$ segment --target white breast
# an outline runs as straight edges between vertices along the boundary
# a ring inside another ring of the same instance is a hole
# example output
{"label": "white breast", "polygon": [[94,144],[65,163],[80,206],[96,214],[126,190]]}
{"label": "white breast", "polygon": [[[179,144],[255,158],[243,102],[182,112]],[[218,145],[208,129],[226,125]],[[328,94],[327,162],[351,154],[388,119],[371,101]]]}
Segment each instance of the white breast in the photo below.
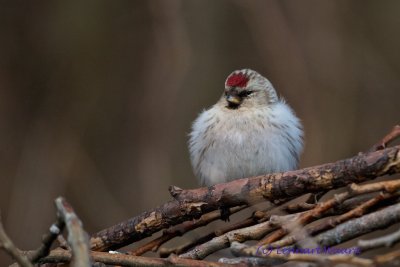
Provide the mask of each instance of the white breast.
{"label": "white breast", "polygon": [[189,147],[193,169],[202,184],[209,185],[220,183],[235,179],[295,169],[297,168],[299,156],[303,148],[301,124],[288,105],[283,102],[278,102],[271,106],[259,109],[245,109],[231,110],[217,104],[210,109],[202,112],[193,124],[192,131],[190,135]]}

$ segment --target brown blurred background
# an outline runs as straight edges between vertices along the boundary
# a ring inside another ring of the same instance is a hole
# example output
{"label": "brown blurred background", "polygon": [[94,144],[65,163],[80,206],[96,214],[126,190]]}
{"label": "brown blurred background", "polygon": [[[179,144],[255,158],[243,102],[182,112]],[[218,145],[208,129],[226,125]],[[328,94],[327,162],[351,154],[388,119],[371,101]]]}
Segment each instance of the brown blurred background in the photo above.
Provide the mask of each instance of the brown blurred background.
{"label": "brown blurred background", "polygon": [[[55,218],[53,200],[60,195],[64,195],[75,208],[90,234],[171,199],[166,188],[171,184],[186,188],[197,186],[191,170],[187,148],[187,137],[191,123],[202,109],[213,105],[222,93],[225,78],[233,70],[246,67],[252,68],[267,76],[295,110],[304,123],[306,134],[306,146],[301,166],[310,166],[351,156],[368,148],[399,122],[400,74],[400,1],[323,1],[319,0],[291,1],[216,1],[212,0],[162,1],[0,1],[0,207],[6,230],[21,249],[37,248],[41,237]],[[11,261],[0,250],[0,266]]]}

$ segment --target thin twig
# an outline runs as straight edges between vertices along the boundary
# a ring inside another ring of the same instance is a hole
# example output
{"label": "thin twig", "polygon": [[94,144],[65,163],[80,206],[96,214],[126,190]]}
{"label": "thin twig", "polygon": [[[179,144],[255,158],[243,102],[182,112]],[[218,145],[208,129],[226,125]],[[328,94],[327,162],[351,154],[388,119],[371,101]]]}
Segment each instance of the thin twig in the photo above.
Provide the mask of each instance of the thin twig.
{"label": "thin twig", "polygon": [[326,230],[331,229],[340,224],[353,218],[360,217],[366,213],[369,209],[381,202],[393,198],[397,198],[400,196],[397,194],[394,195],[381,193],[373,198],[361,203],[353,209],[341,215],[328,220],[318,225],[308,228],[305,233],[306,235],[305,237],[301,232],[297,232],[282,239],[274,242],[269,245],[275,247],[283,247],[292,245],[297,242],[310,236],[314,236]]}
{"label": "thin twig", "polygon": [[364,252],[371,249],[382,247],[390,247],[399,242],[400,242],[400,228],[399,230],[384,236],[372,239],[366,240],[359,240],[357,244],[358,247]]}
{"label": "thin twig", "polygon": [[308,231],[310,235],[315,235],[332,228],[344,222],[354,218],[363,216],[368,210],[383,201],[391,199],[397,199],[400,195],[400,194],[390,194],[386,193],[386,194],[381,193],[376,196],[362,203],[358,206],[351,210],[341,215],[331,219],[321,224],[311,228]]}
{"label": "thin twig", "polygon": [[[391,192],[396,191],[400,186],[400,180],[395,180],[393,181],[389,181],[381,182],[359,186],[353,185],[349,187],[349,191],[335,196],[325,202],[321,202],[313,209],[297,215],[297,219],[291,220],[284,219],[279,222],[278,223],[277,218],[284,218],[286,217],[274,216],[275,220],[271,223],[276,227],[276,225],[285,225],[276,232],[259,243],[260,245],[265,244],[269,244],[281,238],[290,230],[295,229],[295,226],[302,225],[327,215],[332,215],[332,212],[327,212],[335,208],[340,207],[345,201],[352,202],[352,205],[346,204],[347,208],[352,208],[359,205],[360,201],[364,201],[364,198],[359,198],[359,202],[348,199],[359,194],[366,194],[372,192],[383,190]],[[236,239],[224,236],[221,239],[215,238],[215,234],[211,233],[187,244],[174,249],[164,249],[160,250],[160,256],[167,256],[171,253],[180,254],[190,249],[192,249],[181,256],[199,259],[229,245],[228,243]],[[380,197],[373,201],[368,201],[353,211],[353,216],[360,212],[362,209],[366,209],[376,203],[382,200]],[[282,244],[278,243],[281,246],[294,243],[297,239],[292,236],[285,239],[281,240]],[[230,235],[235,236],[237,232],[233,231],[232,233],[227,233]],[[383,199],[387,199],[390,195],[384,195]],[[252,239],[249,237],[245,237],[243,240]],[[342,212],[346,210],[343,209],[338,209]],[[255,236],[257,230],[253,230]],[[290,222],[290,225],[289,225],[285,222]],[[265,232],[267,235],[270,231]],[[345,215],[350,217],[350,214]],[[194,244],[196,246],[193,250]],[[340,219],[346,219],[344,217]],[[301,231],[297,231],[299,234]]]}
{"label": "thin twig", "polygon": [[277,216],[271,216],[271,220],[252,226],[228,232],[220,236],[216,237],[209,241],[203,244],[197,246],[191,250],[185,253],[180,255],[180,257],[185,258],[198,259],[202,259],[216,251],[229,247],[231,243],[235,241],[239,242],[243,242],[249,240],[258,240],[263,236],[277,228],[276,224],[272,222],[274,217],[280,217],[284,220],[290,221],[291,220],[296,220],[294,219],[300,215],[298,214],[289,214],[291,215]]}
{"label": "thin twig", "polygon": [[395,250],[397,251],[392,251],[388,253],[382,255],[378,255],[373,258],[373,259],[377,266],[398,266],[400,263],[400,250]]}
{"label": "thin twig", "polygon": [[60,247],[65,249],[70,250],[70,247],[68,243],[62,235],[58,235],[57,240],[59,244]]}
{"label": "thin twig", "polygon": [[180,255],[188,251],[194,247],[202,244],[207,242],[216,237],[215,232],[211,232],[211,233],[206,234],[186,243],[182,245],[176,246],[178,247],[168,248],[160,248],[159,253],[160,257],[164,258],[169,256],[172,254]]}
{"label": "thin twig", "polygon": [[23,255],[8,236],[5,231],[2,222],[1,217],[1,213],[0,216],[0,247],[4,250],[12,257],[17,261],[20,266],[25,267],[33,267],[32,263],[29,260],[25,255]]}
{"label": "thin twig", "polygon": [[284,260],[272,258],[251,257],[236,257],[234,258],[220,258],[218,262],[225,263],[233,265],[231,264],[236,264],[243,263],[249,266],[269,266],[281,264],[285,262]]}
{"label": "thin twig", "polygon": [[[244,267],[248,265],[242,264],[230,265],[222,263],[213,262],[207,261],[201,261],[189,259],[183,259],[176,256],[172,255],[168,258],[164,259],[160,258],[154,258],[121,254],[113,254],[106,252],[91,252],[91,256],[95,262],[100,262],[108,265],[129,266],[138,266],[136,267],[144,266],[142,267],[150,266],[154,267],[159,266],[172,266],[181,267],[185,266],[190,267]],[[46,258],[41,259],[41,263],[56,263],[69,262],[71,259],[71,253],[67,251],[61,249],[57,249],[52,251]]]}
{"label": "thin twig", "polygon": [[400,222],[400,203],[398,204],[392,205],[382,209],[363,216],[349,221],[335,227],[335,228],[328,231],[320,234],[315,237],[317,243],[323,246],[331,246],[342,243],[346,241],[376,230],[386,228],[396,223]]}
{"label": "thin twig", "polygon": [[67,201],[63,197],[58,197],[55,201],[56,206],[60,216],[65,223],[66,227],[68,231],[68,242],[71,246],[73,258],[72,261],[72,267],[87,267],[91,266],[89,244],[87,235],[82,228],[82,224],[80,220],[75,213],[73,209]]}
{"label": "thin twig", "polygon": [[[174,226],[169,229],[165,230],[161,236],[130,252],[127,252],[131,255],[139,256],[143,254],[148,251],[156,251],[161,245],[175,237],[180,236],[187,232],[200,227],[208,224],[211,222],[221,218],[221,212],[218,210],[203,215],[200,219],[185,222],[179,225]],[[248,206],[244,205],[242,206],[234,207],[230,209],[228,213],[233,214],[242,210]]]}
{"label": "thin twig", "polygon": [[[374,192],[377,191],[384,190],[388,192],[394,192],[400,188],[400,180],[394,180],[392,181],[388,181],[369,184],[359,186],[355,184],[352,184],[347,192],[335,195],[334,197],[324,202],[320,202],[315,208],[305,212],[295,221],[290,222],[290,225],[296,224],[299,225],[303,225],[311,222],[322,217],[324,213],[334,207],[338,206],[346,200],[356,195]],[[270,244],[280,239],[287,234],[291,226],[282,227],[272,234],[267,236],[257,244],[260,245]]]}
{"label": "thin twig", "polygon": [[270,258],[283,260],[284,261],[292,261],[313,262],[323,266],[328,266],[332,263],[340,264],[342,263],[365,267],[370,267],[373,263],[373,261],[369,259],[365,259],[357,257],[353,254],[345,255],[338,255],[340,254],[326,256],[321,252],[308,250],[306,253],[301,253],[289,252],[283,253],[283,250],[273,249],[267,249],[267,253],[263,253],[262,248],[258,247],[254,250],[254,246],[249,246],[235,242],[231,246],[231,250],[235,255],[240,256],[253,256]]}
{"label": "thin twig", "polygon": [[268,216],[267,210],[263,211],[257,211],[253,213],[250,217],[244,220],[214,231],[205,235],[199,237],[183,245],[173,248],[164,248],[160,249],[160,257],[167,257],[171,254],[179,255],[184,253],[188,251],[194,247],[201,244],[205,243],[218,236],[220,236],[228,232],[246,227],[259,223]]}
{"label": "thin twig", "polygon": [[389,143],[393,142],[393,141],[399,137],[400,137],[400,125],[395,125],[392,129],[390,133],[389,133],[379,142],[373,146],[370,150],[371,151],[376,151],[381,150],[387,147]]}
{"label": "thin twig", "polygon": [[309,203],[303,202],[304,203],[300,203],[292,204],[287,206],[282,209],[283,210],[289,213],[296,213],[309,210],[315,208],[317,204],[313,203]]}
{"label": "thin twig", "polygon": [[58,218],[56,222],[50,226],[49,231],[43,238],[41,246],[36,250],[29,254],[29,257],[32,263],[37,263],[41,258],[45,257],[49,254],[51,246],[53,243],[57,238],[62,231],[65,225],[63,221],[59,218]]}

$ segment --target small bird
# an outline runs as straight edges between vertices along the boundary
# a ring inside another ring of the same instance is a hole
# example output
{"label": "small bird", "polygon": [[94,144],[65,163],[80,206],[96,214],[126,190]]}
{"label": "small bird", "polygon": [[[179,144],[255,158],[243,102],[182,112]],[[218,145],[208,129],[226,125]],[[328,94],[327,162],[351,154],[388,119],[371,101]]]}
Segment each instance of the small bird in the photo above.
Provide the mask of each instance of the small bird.
{"label": "small bird", "polygon": [[192,166],[195,174],[202,185],[208,186],[237,179],[271,173],[292,170],[298,167],[299,157],[303,149],[303,132],[301,123],[287,103],[278,96],[270,81],[255,71],[247,69],[233,71],[226,79],[224,93],[216,104],[209,109],[202,112],[193,123],[190,135],[189,146]]}

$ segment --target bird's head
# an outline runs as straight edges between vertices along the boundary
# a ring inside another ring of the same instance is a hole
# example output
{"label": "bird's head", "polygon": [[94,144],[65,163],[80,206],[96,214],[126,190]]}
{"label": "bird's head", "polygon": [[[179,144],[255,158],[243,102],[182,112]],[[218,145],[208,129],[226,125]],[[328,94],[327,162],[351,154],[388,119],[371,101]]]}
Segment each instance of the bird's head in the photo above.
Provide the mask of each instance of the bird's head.
{"label": "bird's head", "polygon": [[278,99],[276,92],[269,80],[259,74],[255,71],[248,69],[244,69],[240,70],[237,70],[231,73],[227,78],[225,82],[225,86],[224,97],[227,104],[227,108],[234,109],[242,107],[249,107],[265,106],[276,102]]}

